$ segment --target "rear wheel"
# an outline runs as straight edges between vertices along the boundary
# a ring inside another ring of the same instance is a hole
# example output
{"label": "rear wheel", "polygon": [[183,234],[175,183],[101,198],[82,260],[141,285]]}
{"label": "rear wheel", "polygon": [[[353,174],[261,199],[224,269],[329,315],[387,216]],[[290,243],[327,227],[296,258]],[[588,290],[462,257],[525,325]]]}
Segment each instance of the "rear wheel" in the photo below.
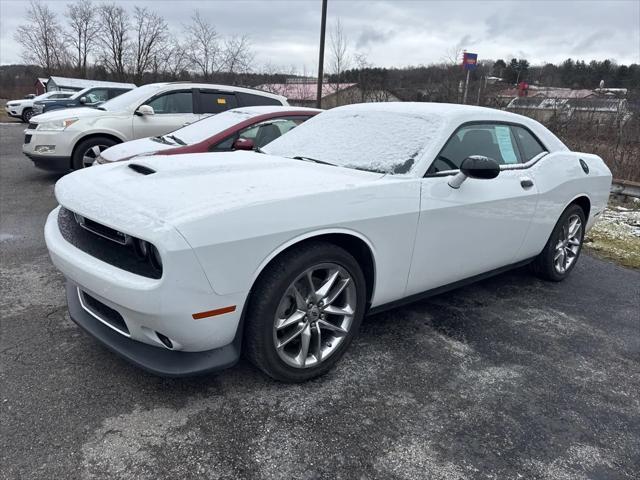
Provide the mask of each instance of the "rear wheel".
{"label": "rear wheel", "polygon": [[79,169],[91,166],[100,154],[103,151],[117,143],[117,142],[112,139],[105,137],[95,137],[82,141],[76,148],[72,160],[72,169]]}
{"label": "rear wheel", "polygon": [[28,123],[33,115],[33,110],[30,108],[25,108],[22,113],[21,117],[23,122],[26,123]]}
{"label": "rear wheel", "polygon": [[244,337],[246,354],[257,367],[275,379],[288,382],[302,382],[326,373],[342,356],[356,335],[364,313],[366,297],[365,279],[357,262],[348,252],[332,244],[318,242],[303,245],[286,252],[269,265],[258,281],[249,300]]}
{"label": "rear wheel", "polygon": [[583,242],[586,222],[584,212],[580,206],[572,203],[563,213],[557,223],[544,249],[536,258],[532,264],[533,271],[539,276],[547,280],[556,281],[564,280],[575,266],[579,257]]}

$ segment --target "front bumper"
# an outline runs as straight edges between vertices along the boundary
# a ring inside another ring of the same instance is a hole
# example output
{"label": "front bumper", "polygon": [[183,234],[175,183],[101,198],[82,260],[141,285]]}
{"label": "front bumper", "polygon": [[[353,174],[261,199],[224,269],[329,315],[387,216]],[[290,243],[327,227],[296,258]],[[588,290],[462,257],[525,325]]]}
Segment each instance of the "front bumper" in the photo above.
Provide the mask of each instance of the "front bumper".
{"label": "front bumper", "polygon": [[57,172],[65,172],[71,169],[69,157],[60,157],[44,155],[33,154],[24,152],[27,157],[32,160],[35,166],[43,170]]}
{"label": "front bumper", "polygon": [[[240,321],[246,294],[218,295],[213,291],[193,251],[179,233],[173,229],[158,233],[159,237],[147,239],[159,248],[163,264],[162,278],[153,279],[123,270],[99,259],[74,246],[63,237],[58,227],[58,207],[49,215],[45,227],[45,239],[53,263],[68,279],[67,295],[70,313],[74,321],[107,346],[135,364],[159,375],[180,376],[204,373],[230,366],[237,360],[240,349]],[[115,328],[109,317],[80,302],[80,294],[88,296],[108,310],[115,312],[127,328]],[[236,306],[235,311],[208,318],[196,319],[193,314],[231,306]],[[171,339],[171,347],[167,347],[161,336]]]}
{"label": "front bumper", "polygon": [[96,320],[81,304],[77,285],[71,281],[67,281],[66,291],[69,313],[72,320],[101,343],[114,352],[135,365],[151,373],[162,376],[173,377],[191,376],[214,372],[231,367],[239,360],[241,339],[239,332],[233,342],[223,347],[201,352],[184,352],[165,349],[136,341],[124,336]]}
{"label": "front bumper", "polygon": [[5,111],[8,115],[12,117],[21,118],[22,110],[21,108],[17,107],[13,107],[5,106]]}
{"label": "front bumper", "polygon": [[[34,162],[37,167],[49,170],[61,171],[70,169],[72,152],[77,132],[68,130],[58,131],[41,131],[37,129],[26,129],[22,149],[23,153]],[[45,153],[37,151],[37,147],[46,145],[54,147],[52,151]]]}

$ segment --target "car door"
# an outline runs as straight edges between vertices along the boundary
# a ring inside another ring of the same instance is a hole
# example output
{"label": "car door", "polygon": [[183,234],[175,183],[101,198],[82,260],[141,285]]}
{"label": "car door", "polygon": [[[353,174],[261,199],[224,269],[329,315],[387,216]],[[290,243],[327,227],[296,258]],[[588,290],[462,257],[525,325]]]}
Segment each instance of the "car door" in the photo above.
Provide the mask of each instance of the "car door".
{"label": "car door", "polygon": [[[422,181],[420,213],[412,264],[407,287],[407,296],[456,282],[515,263],[521,259],[518,254],[525,239],[537,206],[537,190],[527,173],[519,147],[510,125],[497,123],[475,123],[463,125],[453,134],[432,164]],[[448,185],[464,159],[472,155],[480,155],[492,158],[500,164],[501,170],[499,176],[491,180],[467,178],[458,189]]]}
{"label": "car door", "polygon": [[134,138],[163,135],[195,121],[199,120],[199,115],[194,112],[194,101],[192,89],[182,89],[180,90],[174,90],[156,95],[142,103],[152,107],[155,112],[151,115],[142,115],[134,114],[133,119],[133,132]]}

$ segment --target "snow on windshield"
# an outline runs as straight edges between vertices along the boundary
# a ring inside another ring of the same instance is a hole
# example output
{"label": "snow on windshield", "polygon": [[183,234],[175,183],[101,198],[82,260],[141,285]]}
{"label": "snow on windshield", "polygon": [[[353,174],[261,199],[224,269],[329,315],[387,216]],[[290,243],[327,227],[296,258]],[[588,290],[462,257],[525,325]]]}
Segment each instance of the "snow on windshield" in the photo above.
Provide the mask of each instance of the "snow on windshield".
{"label": "snow on windshield", "polygon": [[214,115],[176,130],[172,134],[188,144],[194,144],[204,140],[243,121],[261,114],[240,110],[231,110]]}
{"label": "snow on windshield", "polygon": [[387,173],[409,173],[422,153],[437,137],[444,122],[440,116],[431,114],[427,116],[395,111],[369,109],[360,111],[347,109],[338,109],[320,114],[267,145],[263,150],[270,154],[288,157],[301,156],[345,167]]}

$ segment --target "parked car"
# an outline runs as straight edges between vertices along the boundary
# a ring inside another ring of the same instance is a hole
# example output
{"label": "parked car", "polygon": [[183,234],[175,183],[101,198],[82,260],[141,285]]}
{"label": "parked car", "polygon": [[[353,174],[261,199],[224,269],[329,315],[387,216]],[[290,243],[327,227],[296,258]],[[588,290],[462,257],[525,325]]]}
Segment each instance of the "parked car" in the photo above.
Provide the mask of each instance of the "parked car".
{"label": "parked car", "polygon": [[[187,153],[197,153],[260,149],[283,134],[322,111],[318,109],[283,106],[257,106],[255,107],[239,107],[198,121],[165,135],[134,140],[118,144],[103,151],[95,160],[95,164],[103,164],[130,159],[137,156],[158,155],[171,155]],[[90,155],[85,161],[85,166],[91,165],[94,159]]]}
{"label": "parked car", "polygon": [[33,109],[34,102],[49,99],[55,100],[66,99],[73,95],[74,92],[50,91],[36,97],[32,94],[26,95],[22,100],[12,100],[6,103],[5,108],[7,115],[20,119],[24,122],[27,123],[34,114]]}
{"label": "parked car", "polygon": [[554,134],[532,119],[499,110],[459,105],[419,103],[373,103],[340,107],[320,114],[264,147],[263,153],[247,152],[184,155],[171,162],[155,156],[78,171],[59,180],[54,190],[60,206],[49,215],[44,236],[53,262],[67,278],[67,299],[71,318],[100,341],[133,363],[161,375],[188,375],[228,367],[238,360],[241,346],[250,360],[274,379],[297,382],[323,374],[337,362],[356,335],[363,315],[429,296],[526,263],[540,276],[555,282],[566,278],[578,262],[584,235],[606,207],[612,173],[598,155],[570,151]]}
{"label": "parked car", "polygon": [[132,90],[132,88],[116,87],[102,87],[89,87],[74,93],[73,95],[67,98],[59,99],[47,99],[39,100],[34,102],[34,111],[33,115],[40,115],[47,112],[78,107],[95,107],[122,94]]}
{"label": "parked car", "polygon": [[284,97],[260,91],[237,87],[207,84],[195,84],[179,82],[149,84],[135,89],[108,101],[96,108],[79,108],[47,113],[32,119],[25,133],[23,152],[39,168],[62,171],[81,168],[86,164],[88,157],[96,158],[104,150],[118,143],[140,138],[163,135],[208,116],[241,106],[266,105],[289,105]]}

